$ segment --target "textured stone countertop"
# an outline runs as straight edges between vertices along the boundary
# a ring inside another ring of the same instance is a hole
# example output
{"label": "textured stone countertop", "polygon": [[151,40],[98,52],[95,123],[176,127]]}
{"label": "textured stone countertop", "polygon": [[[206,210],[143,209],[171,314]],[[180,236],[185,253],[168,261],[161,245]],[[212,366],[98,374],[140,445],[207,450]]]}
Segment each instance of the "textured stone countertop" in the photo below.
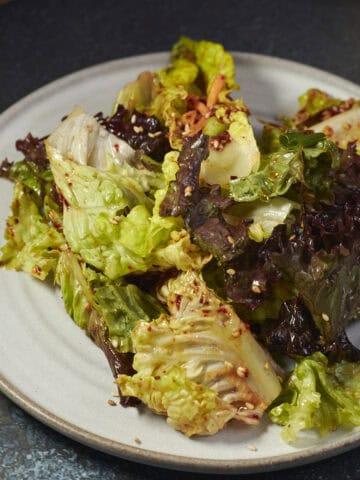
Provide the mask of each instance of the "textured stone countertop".
{"label": "textured stone countertop", "polygon": [[[84,67],[111,59],[153,51],[167,50],[174,40],[181,34],[223,42],[228,49],[256,52],[288,58],[325,69],[359,83],[360,79],[359,46],[360,4],[357,0],[347,1],[318,0],[293,2],[288,0],[273,1],[267,0],[182,1],[78,0],[14,0],[3,5],[0,0],[0,111],[31,91],[61,76]],[[209,478],[209,475],[196,475],[157,469],[128,462],[99,453],[69,440],[33,419],[0,394],[0,480],[66,480],[95,479],[152,480]],[[283,480],[289,478],[293,480],[339,480],[360,478],[360,448],[332,459],[311,465],[277,473],[258,474],[250,477],[259,480]]]}

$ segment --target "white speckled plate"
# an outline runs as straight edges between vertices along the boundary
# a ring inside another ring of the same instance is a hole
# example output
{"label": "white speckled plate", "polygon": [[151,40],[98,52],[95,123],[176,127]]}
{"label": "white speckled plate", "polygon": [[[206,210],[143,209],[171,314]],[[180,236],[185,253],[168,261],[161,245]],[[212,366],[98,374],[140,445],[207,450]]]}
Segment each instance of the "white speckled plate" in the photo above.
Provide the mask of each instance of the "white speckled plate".
{"label": "white speckled plate", "polygon": [[[360,443],[360,431],[337,432],[325,439],[306,436],[294,447],[281,442],[279,428],[264,422],[258,427],[231,426],[213,437],[189,439],[168,427],[164,418],[130,408],[110,407],[107,403],[114,388],[111,374],[103,354],[67,316],[59,296],[50,288],[24,274],[0,270],[0,389],[20,406],[45,423],[68,436],[93,447],[131,460],[173,468],[195,471],[244,473],[282,468],[312,461],[339,453]],[[120,87],[144,69],[157,69],[163,65],[168,57],[164,54],[152,54],[107,63],[84,70],[56,81],[21,100],[0,116],[0,158],[17,159],[13,141],[29,132],[41,136],[52,130],[63,116],[78,103],[91,112],[109,111],[115,95]],[[266,119],[278,113],[289,113],[294,109],[297,96],[309,87],[320,87],[339,97],[360,96],[360,87],[333,75],[302,65],[280,59],[250,54],[235,53],[239,81],[242,87],[242,93],[254,116]],[[0,210],[1,236],[9,209],[12,185],[0,180]],[[140,439],[141,444],[135,443],[135,438]]]}

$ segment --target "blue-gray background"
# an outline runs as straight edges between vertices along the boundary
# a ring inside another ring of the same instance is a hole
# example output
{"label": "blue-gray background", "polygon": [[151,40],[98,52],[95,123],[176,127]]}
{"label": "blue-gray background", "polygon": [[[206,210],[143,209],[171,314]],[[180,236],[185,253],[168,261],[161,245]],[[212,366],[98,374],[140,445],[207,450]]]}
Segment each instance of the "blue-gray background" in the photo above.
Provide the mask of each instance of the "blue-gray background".
{"label": "blue-gray background", "polygon": [[[360,79],[360,1],[314,0],[310,1],[272,0],[219,0],[215,1],[177,0],[93,0],[14,0],[0,7],[0,112],[31,91],[63,75],[93,64],[120,57],[154,51],[167,50],[180,34],[223,42],[228,49],[263,53],[291,59],[325,69],[359,83]],[[0,480],[100,480],[175,479],[209,479],[209,475],[204,476],[161,470],[116,459],[82,446],[52,431],[27,415],[0,394]],[[360,479],[359,449],[323,462],[278,473],[258,474],[251,477],[255,480],[299,480]],[[13,355],[22,355],[15,350]]]}

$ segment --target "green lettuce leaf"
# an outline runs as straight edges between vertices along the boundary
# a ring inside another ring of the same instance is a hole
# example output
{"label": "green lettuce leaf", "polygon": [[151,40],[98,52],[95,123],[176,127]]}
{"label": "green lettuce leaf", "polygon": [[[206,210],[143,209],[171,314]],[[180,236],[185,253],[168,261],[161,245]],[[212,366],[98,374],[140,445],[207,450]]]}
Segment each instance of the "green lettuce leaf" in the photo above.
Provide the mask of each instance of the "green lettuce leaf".
{"label": "green lettuce leaf", "polygon": [[262,154],[266,154],[273,153],[281,149],[280,137],[284,132],[284,128],[281,126],[277,126],[270,124],[265,124],[262,133],[260,141],[260,149]]}
{"label": "green lettuce leaf", "polygon": [[40,168],[36,163],[32,163],[26,160],[22,160],[13,164],[9,173],[9,178],[15,182],[19,182],[26,186],[28,190],[32,192],[37,198],[40,204],[45,194],[50,190],[53,178],[50,168]]}
{"label": "green lettuce leaf", "polygon": [[208,158],[202,164],[200,177],[202,181],[212,185],[218,184],[224,187],[228,187],[229,181],[233,178],[243,178],[258,170],[260,162],[260,155],[254,135],[253,130],[250,124],[246,113],[242,111],[243,107],[235,104],[231,108],[231,113],[227,113],[228,109],[224,106],[219,106],[215,112],[215,117],[210,117],[209,121],[214,118],[223,126],[227,133],[229,140],[222,149],[213,149],[214,142],[210,141],[210,149]]}
{"label": "green lettuce leaf", "polygon": [[1,249],[0,265],[10,269],[21,270],[31,274],[35,277],[41,280],[45,280],[49,274],[54,273],[61,250],[65,243],[65,239],[59,231],[46,221],[37,203],[33,193],[21,183],[15,183],[12,206],[12,214],[7,221],[5,233],[5,238],[7,242]]}
{"label": "green lettuce leaf", "polygon": [[272,197],[284,195],[294,183],[301,181],[303,177],[303,164],[298,152],[291,152],[285,151],[272,154],[262,160],[262,165],[258,172],[253,173],[246,177],[230,181],[230,194],[237,202],[252,202],[258,200],[267,201]]}
{"label": "green lettuce leaf", "polygon": [[119,92],[113,107],[112,114],[115,114],[119,105],[123,105],[127,109],[131,111],[136,110],[142,112],[147,110],[151,105],[153,99],[156,94],[155,89],[155,84],[154,80],[155,76],[152,72],[144,71],[138,76],[136,80],[125,85]]}
{"label": "green lettuce leaf", "polygon": [[235,225],[241,219],[251,220],[252,222],[248,229],[248,234],[251,239],[257,242],[261,242],[269,237],[276,226],[284,223],[292,211],[299,208],[298,204],[284,197],[275,197],[266,202],[258,200],[254,202],[240,203],[231,208],[226,216],[229,223],[233,223]]}
{"label": "green lettuce leaf", "polygon": [[185,58],[178,58],[173,60],[170,66],[164,69],[160,70],[157,74],[158,79],[161,84],[166,88],[170,88],[176,86],[182,86],[187,89],[191,89],[193,84],[195,83],[199,73],[199,68],[196,64],[189,60]]}
{"label": "green lettuce leaf", "polygon": [[81,328],[86,330],[88,326],[91,317],[95,315],[102,321],[95,302],[92,284],[98,278],[98,274],[86,265],[79,257],[75,255],[67,248],[61,253],[56,271],[55,281],[60,287],[62,296],[67,313],[71,316],[77,325]]}
{"label": "green lettuce leaf", "polygon": [[117,382],[123,394],[139,398],[155,413],[167,416],[167,421],[169,425],[189,436],[196,435],[211,435],[221,430],[224,426],[236,414],[236,409],[221,400],[214,391],[187,378],[184,370],[178,367],[174,367],[155,377],[138,373],[131,377],[123,375],[119,376]]}
{"label": "green lettuce leaf", "polygon": [[26,188],[27,193],[30,195],[38,208],[40,213],[44,218],[44,222],[50,222],[59,230],[62,224],[62,201],[57,192],[49,162],[46,155],[45,145],[43,140],[33,136],[29,133],[25,138],[16,142],[16,147],[25,157],[20,161],[14,162],[10,162],[6,159],[0,164],[0,177],[7,178],[15,183],[19,183]]}
{"label": "green lettuce leaf", "polygon": [[131,208],[138,204],[142,204],[151,208],[152,204],[151,198],[147,197],[140,183],[133,178],[123,175],[116,171],[101,171],[93,167],[79,164],[71,160],[64,156],[56,149],[49,144],[45,144],[55,182],[62,195],[70,206],[74,206],[82,208],[110,208],[115,212],[123,210],[128,207]]}
{"label": "green lettuce leaf", "polygon": [[78,325],[90,333],[95,324],[106,330],[106,335],[114,347],[121,352],[129,352],[133,351],[130,333],[138,319],[147,322],[159,315],[163,310],[159,302],[149,294],[143,292],[135,285],[122,283],[121,281],[112,281],[88,267],[80,258],[67,249],[61,253],[56,275],[56,281],[60,286],[66,310]]}
{"label": "green lettuce leaf", "polygon": [[360,364],[343,361],[330,366],[327,359],[322,353],[316,353],[311,356],[299,361],[289,378],[280,397],[276,401],[269,411],[270,418],[273,422],[284,426],[282,435],[286,441],[293,442],[302,430],[315,429],[323,436],[340,427],[348,428],[360,425],[360,407],[359,403],[360,387]]}
{"label": "green lettuce leaf", "polygon": [[245,177],[230,181],[230,194],[238,202],[249,202],[257,200],[269,201],[269,198],[286,194],[292,185],[298,182],[304,183],[307,187],[321,195],[325,195],[329,193],[332,181],[329,175],[329,171],[339,166],[339,155],[337,147],[326,139],[324,135],[320,133],[312,134],[293,131],[280,136],[281,147],[278,151],[263,156],[259,171]]}
{"label": "green lettuce leaf", "polygon": [[80,254],[85,261],[105,273],[110,279],[115,279],[130,273],[143,272],[150,270],[164,270],[174,267],[184,271],[190,268],[201,268],[210,259],[210,255],[203,255],[197,247],[191,243],[189,235],[186,231],[174,231],[165,228],[156,221],[156,217],[152,216],[146,208],[140,205],[133,208],[127,216],[112,216],[107,212],[90,209],[67,208],[64,212],[64,234],[73,251]]}
{"label": "green lettuce leaf", "polygon": [[[67,312],[80,327],[84,329],[89,336],[105,355],[115,379],[121,374],[126,374],[130,375],[134,373],[132,366],[133,354],[130,333],[134,323],[140,318],[149,320],[161,312],[161,308],[157,301],[133,285],[127,285],[120,282],[112,282],[101,274],[88,267],[80,258],[67,249],[61,253],[56,274],[56,280],[60,287]],[[135,400],[121,395],[120,402],[123,406],[135,405]]]}
{"label": "green lettuce leaf", "polygon": [[187,104],[186,100],[188,96],[188,93],[184,86],[180,85],[160,89],[151,106],[148,113],[149,113],[159,119],[169,130],[169,140],[172,148],[178,150],[181,148],[182,142],[182,131],[181,127],[182,123],[182,116],[187,112]]}
{"label": "green lettuce leaf", "polygon": [[[136,352],[133,364],[139,379],[155,379],[174,368],[183,368],[188,380],[212,390],[218,395],[218,399],[237,412],[233,416],[238,420],[251,424],[258,422],[264,410],[276,397],[280,391],[280,384],[271,364],[271,359],[255,340],[246,324],[241,321],[231,307],[220,300],[206,285],[201,276],[191,269],[167,281],[160,291],[160,299],[166,304],[169,314],[163,314],[149,324],[139,321],[132,332],[133,344]],[[141,390],[141,381],[137,386],[139,398],[147,398],[148,393]],[[130,378],[122,378],[119,385],[133,385]],[[178,426],[181,430],[188,434],[188,430]],[[122,393],[130,392],[127,388]],[[186,419],[186,412],[181,413]],[[163,409],[158,413],[166,413]]]}
{"label": "green lettuce leaf", "polygon": [[302,115],[306,115],[307,118],[314,116],[319,113],[323,110],[333,106],[339,105],[341,102],[341,100],[333,97],[325,92],[318,89],[312,88],[314,89],[309,89],[298,98],[299,105]]}
{"label": "green lettuce leaf", "polygon": [[207,90],[211,87],[212,83],[219,74],[225,78],[227,89],[233,89],[237,87],[235,76],[235,67],[233,59],[230,53],[225,51],[224,47],[220,44],[204,40],[198,41],[194,41],[187,37],[181,37],[172,50],[172,56],[173,62],[184,61],[191,62],[197,66],[204,79]]}
{"label": "green lettuce leaf", "polygon": [[189,233],[185,230],[173,231],[170,235],[170,239],[167,245],[155,249],[153,255],[153,263],[162,269],[171,268],[175,267],[177,270],[186,271],[190,269],[201,270],[206,263],[211,260],[212,255],[203,252],[194,244],[191,241]]}
{"label": "green lettuce leaf", "polygon": [[78,107],[68,115],[47,139],[46,144],[47,153],[50,158],[56,155],[54,152],[80,165],[92,167],[102,172],[108,172],[113,176],[121,177],[128,180],[131,188],[147,193],[152,193],[163,186],[163,181],[160,167],[157,163],[146,157],[142,157],[123,140],[108,132],[95,118]]}
{"label": "green lettuce leaf", "polygon": [[[139,234],[143,228],[143,220],[144,214],[148,219],[152,202],[143,192],[140,185],[133,178],[124,177],[116,173],[105,171],[100,171],[93,167],[84,165],[80,165],[63,157],[56,149],[47,144],[47,150],[56,184],[67,203],[63,214],[64,234],[72,250],[80,255],[90,264],[102,271],[108,276],[113,279],[134,271],[146,271],[147,267],[142,258],[135,251],[131,251],[119,241],[127,226],[131,226],[131,221],[138,211],[142,212],[137,230],[132,229],[129,233],[129,238],[139,238],[133,234]],[[125,208],[138,208],[131,216],[127,217],[123,215]]]}
{"label": "green lettuce leaf", "polygon": [[[145,272],[147,269],[147,265],[144,259],[135,252],[138,242],[130,249],[121,243],[120,236],[124,236],[124,228],[131,222],[128,218],[122,215],[120,216],[113,212],[94,208],[83,209],[74,207],[64,209],[64,218],[63,222],[64,234],[69,245],[74,252],[80,254],[83,259],[90,265],[100,270],[111,279],[116,279],[129,273],[138,272]],[[126,232],[127,243],[131,245],[131,240],[142,238],[146,235],[146,226],[139,224],[131,227],[133,227],[130,232]],[[143,210],[148,220],[149,214],[145,207],[139,206],[134,208]],[[136,233],[140,234],[137,238],[132,236]]]}
{"label": "green lettuce leaf", "polygon": [[[153,209],[152,200],[143,193],[140,186],[133,178],[123,177],[115,171],[100,171],[92,167],[78,164],[67,159],[51,146],[47,145],[51,165],[56,183],[67,203],[64,209],[63,224],[64,234],[69,245],[73,252],[79,254],[90,265],[98,269],[114,280],[129,273],[142,272],[153,269],[167,269],[173,267],[185,270],[191,266],[200,268],[207,260],[209,256],[202,256],[200,251],[191,244],[188,235],[172,235],[183,227],[180,219],[161,218],[158,212],[160,202],[166,192],[166,188],[158,190],[155,194],[155,205]],[[170,152],[163,164],[164,178],[167,183],[174,176],[177,168],[174,157]]]}

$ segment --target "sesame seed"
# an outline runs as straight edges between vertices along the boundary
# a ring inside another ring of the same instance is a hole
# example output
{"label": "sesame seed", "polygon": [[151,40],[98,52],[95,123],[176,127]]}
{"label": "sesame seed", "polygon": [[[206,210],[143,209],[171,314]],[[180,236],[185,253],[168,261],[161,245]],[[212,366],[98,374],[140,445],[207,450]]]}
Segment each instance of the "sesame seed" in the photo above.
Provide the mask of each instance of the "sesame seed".
{"label": "sesame seed", "polygon": [[233,237],[229,235],[228,237],[227,235],[227,238],[228,244],[229,242],[232,246],[235,242],[235,241]]}
{"label": "sesame seed", "polygon": [[184,190],[184,193],[185,197],[189,197],[193,194],[192,193],[193,190],[191,186],[186,186]]}
{"label": "sesame seed", "polygon": [[214,148],[217,149],[219,146],[219,142],[217,139],[212,142],[214,143],[212,143]]}
{"label": "sesame seed", "polygon": [[254,293],[259,294],[261,293],[261,290],[259,281],[255,280],[252,283],[251,289]]}
{"label": "sesame seed", "polygon": [[240,330],[234,330],[234,332],[233,330],[231,334],[232,336],[232,337],[236,338],[240,336],[241,333]]}
{"label": "sesame seed", "polygon": [[256,445],[250,444],[248,445],[247,446],[248,450],[255,452],[259,449],[255,446]]}
{"label": "sesame seed", "polygon": [[264,368],[268,370],[269,368],[269,363],[267,360],[264,365]]}
{"label": "sesame seed", "polygon": [[246,377],[248,372],[246,368],[241,366],[239,366],[236,371],[237,375],[241,378],[245,378]]}
{"label": "sesame seed", "polygon": [[134,126],[133,129],[135,132],[135,133],[139,133],[143,132],[143,127],[141,126]]}
{"label": "sesame seed", "polygon": [[226,273],[229,275],[235,275],[235,273],[236,273],[234,269],[230,268],[226,270]]}
{"label": "sesame seed", "polygon": [[249,410],[253,410],[255,408],[254,404],[250,403],[251,402],[246,402],[245,405]]}
{"label": "sesame seed", "polygon": [[115,338],[111,340],[111,342],[114,348],[117,348],[119,343],[118,344],[118,340],[119,339]]}
{"label": "sesame seed", "polygon": [[163,133],[160,131],[159,131],[152,133],[153,132],[149,132],[148,135],[151,138],[155,138],[161,135]]}
{"label": "sesame seed", "polygon": [[116,402],[114,400],[110,399],[107,401],[108,405],[112,406],[116,406]]}
{"label": "sesame seed", "polygon": [[232,369],[233,368],[233,364],[231,362],[227,361],[225,361],[224,364],[225,367],[229,369]]}
{"label": "sesame seed", "polygon": [[328,322],[330,320],[328,315],[326,313],[322,313],[322,317],[324,321]]}
{"label": "sesame seed", "polygon": [[136,121],[136,116],[134,113],[131,117],[131,122],[133,125]]}

